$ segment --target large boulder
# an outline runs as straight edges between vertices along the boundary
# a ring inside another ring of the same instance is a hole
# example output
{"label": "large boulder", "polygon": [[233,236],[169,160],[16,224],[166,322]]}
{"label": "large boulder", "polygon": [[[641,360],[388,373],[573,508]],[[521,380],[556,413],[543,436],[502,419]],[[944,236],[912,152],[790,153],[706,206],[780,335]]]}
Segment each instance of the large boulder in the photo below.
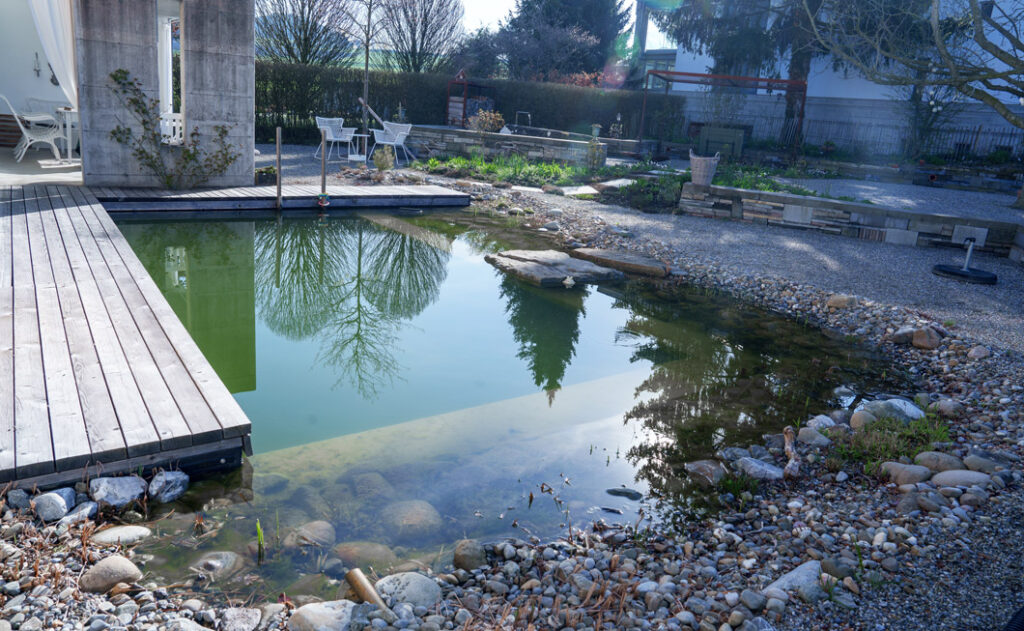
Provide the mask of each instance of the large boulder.
{"label": "large boulder", "polygon": [[392,486],[380,473],[374,472],[368,472],[362,474],[356,475],[353,481],[353,485],[356,495],[362,499],[374,499],[389,498],[394,494],[394,490]]}
{"label": "large boulder", "polygon": [[148,486],[148,494],[150,499],[158,503],[168,503],[177,499],[185,493],[188,488],[189,482],[189,476],[183,472],[177,471],[160,471],[153,477]]}
{"label": "large boulder", "polygon": [[976,485],[984,489],[991,483],[991,477],[987,474],[982,472],[966,470],[948,470],[935,474],[930,481],[937,487],[968,487]]}
{"label": "large boulder", "polygon": [[785,574],[765,588],[764,592],[767,593],[773,590],[780,590],[784,592],[796,591],[806,601],[811,603],[827,596],[821,586],[822,567],[820,561],[812,560],[804,563]]}
{"label": "large boulder", "polygon": [[669,271],[665,264],[653,258],[636,253],[596,248],[576,248],[569,253],[574,257],[584,259],[603,266],[620,270],[625,272],[660,278],[668,275]]}
{"label": "large boulder", "polygon": [[141,579],[142,573],[131,561],[119,554],[104,558],[84,573],[79,580],[79,588],[85,592],[98,593],[105,593],[119,583],[133,583]]}
{"label": "large boulder", "polygon": [[958,458],[950,454],[933,451],[926,451],[918,454],[914,460],[917,465],[924,466],[934,472],[940,472],[948,470],[964,469],[964,463]]}
{"label": "large boulder", "polygon": [[439,602],[442,597],[442,590],[436,582],[428,577],[415,572],[403,572],[387,576],[377,581],[375,588],[385,599],[389,599],[394,603],[409,603],[415,606],[431,607]]}
{"label": "large boulder", "polygon": [[906,400],[893,398],[894,399],[877,400],[865,402],[856,407],[855,411],[863,410],[868,412],[878,419],[887,418],[891,418],[908,423],[913,420],[919,419],[925,417],[925,412],[912,403]]}
{"label": "large boulder", "polygon": [[739,459],[732,464],[733,468],[742,473],[752,478],[760,480],[781,480],[783,477],[783,470],[776,466],[754,458],[749,457]]}
{"label": "large boulder", "polygon": [[689,476],[699,484],[706,487],[714,487],[724,478],[726,471],[722,464],[715,460],[706,459],[685,463],[684,468]]}
{"label": "large boulder", "polygon": [[910,484],[915,484],[927,480],[931,477],[932,472],[928,467],[919,465],[909,465],[891,461],[886,462],[881,465],[882,470],[886,472],[892,481],[899,485]]}
{"label": "large boulder", "polygon": [[937,348],[941,345],[942,336],[931,327],[922,327],[914,331],[911,342],[914,347],[926,350],[932,350]]}
{"label": "large boulder", "polygon": [[351,622],[357,606],[354,602],[346,600],[337,600],[324,602],[306,604],[294,611],[288,622],[288,630],[293,631],[348,631]]}
{"label": "large boulder", "polygon": [[152,532],[149,528],[137,525],[124,525],[105,529],[97,532],[90,537],[91,542],[103,545],[131,545],[139,542],[151,536]]}
{"label": "large boulder", "polygon": [[456,542],[454,549],[454,554],[453,563],[456,568],[471,571],[487,564],[487,557],[485,549],[479,542],[473,539],[464,539]]}
{"label": "large boulder", "polygon": [[100,504],[107,504],[116,508],[120,508],[141,499],[146,492],[148,487],[147,483],[140,477],[133,475],[121,477],[102,477],[91,480],[89,484],[91,498]]}
{"label": "large boulder", "polygon": [[56,521],[64,517],[67,513],[69,509],[64,498],[59,494],[55,492],[48,492],[36,496],[33,500],[35,512],[38,517],[45,522],[51,522]]}
{"label": "large boulder", "polygon": [[832,441],[815,429],[808,426],[800,428],[797,438],[798,441],[809,446],[822,449],[827,448],[831,445]]}
{"label": "large boulder", "polygon": [[262,616],[262,612],[258,609],[250,608],[235,607],[224,610],[221,614],[220,618],[221,625],[220,627],[221,631],[254,631],[260,623]]}
{"label": "large boulder", "polygon": [[381,511],[381,521],[394,539],[400,541],[419,541],[436,538],[442,526],[442,520],[436,509],[426,501],[420,500],[408,500],[391,503]]}

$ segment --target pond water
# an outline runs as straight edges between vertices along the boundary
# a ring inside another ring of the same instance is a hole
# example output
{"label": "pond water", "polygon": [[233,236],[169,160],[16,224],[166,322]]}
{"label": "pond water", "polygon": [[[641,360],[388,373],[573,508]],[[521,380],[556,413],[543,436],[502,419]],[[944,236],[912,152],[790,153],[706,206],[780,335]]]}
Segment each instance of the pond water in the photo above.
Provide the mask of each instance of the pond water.
{"label": "pond water", "polygon": [[[719,446],[761,443],[760,436],[839,402],[832,393],[839,384],[864,392],[881,369],[872,356],[800,325],[704,292],[676,290],[669,295],[638,284],[543,290],[504,276],[484,261],[484,253],[502,248],[500,240],[438,217],[403,219],[385,214],[358,218],[293,219],[281,221],[119,222],[120,228],[190,333],[251,420],[254,455],[240,472],[199,482],[155,524],[159,537],[142,548],[155,556],[148,569],[173,581],[190,574],[204,553],[233,550],[229,564],[239,586],[271,596],[281,591],[329,594],[328,578],[347,565],[373,565],[378,571],[410,561],[429,565],[443,562],[454,540],[465,537],[554,536],[597,518],[634,523],[642,503],[606,491],[620,486],[678,505],[691,505],[692,491],[680,475],[683,462],[711,455]],[[290,530],[316,519],[331,523],[335,540],[315,549],[285,546]],[[254,567],[257,518],[266,539],[266,563]],[[206,535],[194,536],[196,516],[201,514]]]}

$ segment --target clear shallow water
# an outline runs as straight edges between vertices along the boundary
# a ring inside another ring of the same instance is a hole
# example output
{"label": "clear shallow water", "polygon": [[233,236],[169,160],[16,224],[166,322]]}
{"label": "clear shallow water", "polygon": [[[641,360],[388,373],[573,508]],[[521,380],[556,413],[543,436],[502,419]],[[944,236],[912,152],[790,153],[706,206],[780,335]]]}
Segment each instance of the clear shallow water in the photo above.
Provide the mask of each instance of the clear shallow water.
{"label": "clear shallow water", "polygon": [[[503,276],[483,260],[483,253],[501,246],[492,239],[436,218],[411,220],[379,215],[372,220],[347,218],[246,222],[121,222],[120,228],[172,306],[253,422],[251,470],[197,484],[170,518],[157,523],[162,538],[148,547],[158,556],[151,569],[178,578],[207,550],[234,549],[250,564],[257,517],[272,543],[269,564],[247,576],[271,594],[284,589],[330,589],[322,584],[295,586],[301,575],[316,576],[339,554],[349,564],[393,565],[406,559],[435,564],[454,540],[466,536],[553,535],[594,518],[634,521],[639,503],[605,493],[617,485],[684,502],[690,491],[678,476],[683,462],[710,455],[721,444],[745,444],[829,404],[834,386],[870,387],[874,359],[809,329],[695,290],[666,296],[634,286],[542,290]],[[288,553],[281,542],[291,528],[319,518],[331,522],[340,542],[370,542],[387,546],[387,553],[363,543],[310,555]],[[190,534],[195,511],[202,511],[213,533],[198,540]],[[169,546],[186,546],[190,554],[168,554]]]}

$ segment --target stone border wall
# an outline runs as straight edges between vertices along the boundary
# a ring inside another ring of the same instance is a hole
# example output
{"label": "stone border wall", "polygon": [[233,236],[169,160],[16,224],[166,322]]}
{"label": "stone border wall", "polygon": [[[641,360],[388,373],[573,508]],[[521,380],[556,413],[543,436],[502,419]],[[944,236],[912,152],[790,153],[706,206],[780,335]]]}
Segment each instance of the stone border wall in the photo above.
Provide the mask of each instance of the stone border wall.
{"label": "stone border wall", "polygon": [[[585,165],[587,160],[588,143],[581,141],[530,136],[513,135],[440,127],[414,126],[409,137],[410,148],[422,159],[430,158],[434,153],[446,156],[471,156],[483,147],[485,156],[506,155],[513,152],[532,160],[541,160],[580,165]],[[602,165],[607,157],[608,145],[602,142],[600,147]]]}
{"label": "stone border wall", "polygon": [[684,214],[813,230],[867,240],[922,247],[929,246],[963,247],[957,244],[964,238],[973,237],[977,239],[975,249],[1024,263],[1024,225],[946,215],[925,214],[874,205],[783,193],[755,191],[719,186],[702,187],[686,183],[678,207]]}

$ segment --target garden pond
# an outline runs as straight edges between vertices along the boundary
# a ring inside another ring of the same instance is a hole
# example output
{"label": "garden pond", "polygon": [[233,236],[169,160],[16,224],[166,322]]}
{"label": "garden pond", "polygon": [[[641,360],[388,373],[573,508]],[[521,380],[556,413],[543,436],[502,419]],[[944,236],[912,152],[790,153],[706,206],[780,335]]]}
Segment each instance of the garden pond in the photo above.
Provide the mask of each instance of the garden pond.
{"label": "garden pond", "polygon": [[[834,393],[839,385],[864,393],[878,388],[881,362],[865,350],[728,298],[695,289],[668,289],[636,282],[612,286],[541,289],[503,275],[484,261],[484,254],[507,247],[501,237],[442,215],[402,218],[390,214],[258,221],[119,221],[119,227],[207,358],[251,420],[253,455],[239,472],[195,482],[184,499],[150,514],[157,536],[139,548],[152,557],[146,569],[172,583],[199,572],[216,579],[216,588],[273,597],[281,592],[332,597],[343,568],[436,566],[450,561],[453,542],[461,538],[554,537],[598,519],[632,524],[666,506],[691,507],[699,504],[681,469],[684,462],[712,455],[719,446],[761,443],[761,436],[829,407],[851,404]],[[260,530],[266,557],[257,566]]]}

